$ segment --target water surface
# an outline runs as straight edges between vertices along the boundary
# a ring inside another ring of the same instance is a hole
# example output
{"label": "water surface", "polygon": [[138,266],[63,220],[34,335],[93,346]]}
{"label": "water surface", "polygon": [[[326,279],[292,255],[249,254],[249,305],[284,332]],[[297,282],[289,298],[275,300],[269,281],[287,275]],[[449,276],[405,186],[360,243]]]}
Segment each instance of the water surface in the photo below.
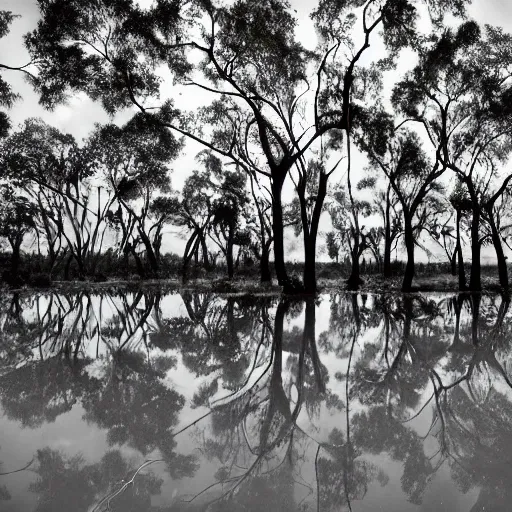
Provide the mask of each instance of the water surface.
{"label": "water surface", "polygon": [[0,298],[0,510],[7,512],[116,511],[122,512],[221,511],[509,511],[512,503],[512,409],[511,354],[512,308],[498,296],[431,295],[413,296],[331,294],[305,301],[260,297],[222,297],[209,294],[165,294],[154,290],[138,291],[113,290],[102,292],[11,294]]}

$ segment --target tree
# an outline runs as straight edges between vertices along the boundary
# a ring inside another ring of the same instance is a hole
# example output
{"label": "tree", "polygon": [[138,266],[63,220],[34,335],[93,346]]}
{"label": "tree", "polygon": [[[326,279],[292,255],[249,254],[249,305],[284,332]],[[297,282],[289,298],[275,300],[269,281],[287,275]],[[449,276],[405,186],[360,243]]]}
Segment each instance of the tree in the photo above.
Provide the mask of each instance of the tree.
{"label": "tree", "polygon": [[297,231],[302,232],[304,247],[304,272],[303,277],[304,289],[305,293],[316,293],[316,262],[317,240],[322,211],[327,192],[329,178],[336,169],[339,162],[328,171],[325,167],[325,159],[323,151],[319,160],[311,160],[306,164],[302,158],[297,164],[298,177],[295,186],[298,198],[299,208],[298,216],[300,220],[300,227]]}
{"label": "tree", "polygon": [[0,198],[3,206],[0,215],[0,237],[6,238],[11,247],[11,273],[7,280],[16,286],[20,281],[19,271],[21,252],[21,248],[26,235],[35,229],[35,221],[34,223],[35,210],[34,205],[26,198],[16,193],[13,188],[7,185],[3,185],[0,190]]}
{"label": "tree", "polygon": [[455,233],[456,241],[454,251],[457,255],[459,287],[460,290],[465,290],[467,285],[466,281],[464,265],[464,260],[462,250],[462,242],[461,227],[463,219],[471,210],[471,202],[464,190],[462,184],[458,181],[449,199],[452,206],[456,213],[456,235]]}
{"label": "tree", "polygon": [[223,171],[220,168],[215,171],[214,176],[217,180],[220,180],[220,186],[216,187],[218,196],[213,202],[212,208],[213,212],[212,227],[210,232],[210,236],[214,242],[220,249],[226,261],[228,274],[228,278],[232,280],[234,273],[234,245],[242,246],[249,244],[248,232],[244,230],[242,223],[243,219],[243,210],[247,207],[249,200],[247,194],[246,186],[247,178],[245,173]]}
{"label": "tree", "polygon": [[388,183],[385,192],[380,191],[374,201],[374,206],[380,214],[384,228],[384,244],[383,267],[383,274],[386,279],[392,276],[391,266],[391,257],[392,251],[396,249],[399,240],[403,233],[401,210],[399,208],[400,202],[393,190],[391,184],[388,179]]}
{"label": "tree", "polygon": [[[360,2],[343,2],[341,10],[339,1],[333,0],[322,0],[313,16],[327,49],[319,72],[317,96],[329,119],[339,119],[338,128],[344,130],[346,137],[347,169],[347,191],[351,206],[354,228],[354,247],[358,248],[360,240],[359,218],[351,184],[351,144],[353,135],[356,141],[364,141],[369,138],[376,139],[373,122],[368,123],[368,119],[373,117],[368,105],[370,99],[376,100],[381,92],[383,71],[392,69],[400,50],[409,46],[416,46],[418,39],[416,25],[419,15],[415,7],[406,0],[398,2],[381,2],[372,0]],[[356,71],[359,61],[370,46],[370,41],[376,30],[381,24],[383,29],[382,38],[388,52],[387,57]],[[434,2],[429,5],[430,18],[439,23],[447,9],[458,15],[463,15],[465,2]],[[363,44],[356,49],[348,34],[358,20],[357,15],[362,22],[363,36]],[[412,262],[406,272],[405,287],[410,288],[413,276],[414,263]],[[355,286],[359,278],[357,267],[353,267],[354,273],[351,283]],[[321,72],[326,74],[325,88],[320,88]],[[346,46],[351,50],[347,59],[345,52],[340,50]],[[410,238],[405,244],[411,247]],[[409,249],[408,260],[413,255]],[[359,261],[352,258],[353,263]]]}
{"label": "tree", "polygon": [[331,231],[326,234],[326,245],[329,258],[337,263],[339,262],[340,243],[337,239],[335,231]]}
{"label": "tree", "polygon": [[[482,38],[481,31],[476,22],[469,21],[460,25],[456,30],[446,29],[419,50],[420,56],[419,64],[396,85],[393,95],[393,102],[407,118],[417,121],[424,129],[436,153],[436,159],[443,166],[455,172],[458,178],[467,188],[472,207],[471,238],[472,266],[469,286],[471,290],[481,290],[480,254],[482,242],[481,225],[482,213],[487,210],[488,216],[497,199],[505,189],[512,176],[508,176],[493,192],[491,187],[497,175],[497,165],[509,152],[509,110],[501,102],[506,94],[510,56],[509,46],[500,35],[500,31],[488,27],[486,40]],[[501,242],[495,235],[498,259],[503,262]],[[502,286],[508,290],[508,278],[503,274],[501,278]]]}
{"label": "tree", "polygon": [[404,223],[404,238],[407,254],[407,262],[402,285],[402,291],[411,291],[415,270],[414,256],[416,241],[415,235],[422,221],[422,215],[418,216],[419,210],[426,196],[432,191],[439,189],[436,180],[446,171],[446,166],[437,160],[432,163],[423,149],[421,142],[417,134],[408,130],[394,130],[391,117],[382,111],[373,113],[364,120],[368,127],[366,132],[369,136],[365,139],[360,139],[359,143],[368,155],[371,163],[377,169],[381,169],[388,179],[393,190],[400,202]]}
{"label": "tree", "polygon": [[[413,41],[416,8],[406,1],[382,0],[352,1],[341,4],[333,0],[321,1],[313,17],[324,37],[315,73],[308,72],[312,57],[295,39],[295,20],[287,3],[280,0],[239,0],[232,5],[217,7],[208,1],[170,5],[166,2],[156,2],[144,9],[131,0],[115,6],[104,0],[93,4],[63,0],[41,1],[39,3],[42,17],[36,30],[27,36],[26,43],[31,54],[42,61],[35,84],[45,105],[54,106],[71,93],[85,92],[93,99],[100,100],[110,114],[133,104],[148,117],[168,128],[199,142],[249,172],[256,170],[269,179],[272,203],[275,264],[278,281],[282,284],[287,281],[284,253],[284,230],[282,200],[282,188],[290,170],[323,136],[333,129],[350,131],[354,85],[359,77],[356,70],[373,34],[382,26],[386,45],[395,52]],[[159,109],[148,108],[146,100],[159,96],[160,65],[166,65],[175,79],[207,91],[220,99],[211,105],[212,137],[208,138],[202,130],[195,128],[170,99]],[[361,15],[364,41],[344,66],[329,66],[327,60],[340,58],[341,49],[348,41],[346,36],[355,21],[354,10]],[[441,16],[447,10],[459,15],[463,13],[465,2],[461,0],[439,0],[429,3],[432,13]],[[308,90],[317,91],[309,103],[313,126],[302,129],[302,104],[308,97]],[[242,112],[244,137],[239,137],[239,122],[234,128],[223,113],[235,107]],[[253,166],[245,148],[248,141],[262,157],[262,165]],[[194,67],[187,58],[189,49],[204,56],[199,68]],[[204,81],[196,81],[196,70],[202,71]],[[341,27],[337,33],[329,32],[332,27]]]}
{"label": "tree", "polygon": [[200,250],[202,253],[203,265],[206,270],[209,270],[211,265],[207,243],[207,237],[210,229],[213,216],[213,212],[210,183],[209,178],[209,172],[203,169],[199,171],[196,170],[186,179],[180,196],[173,197],[174,205],[174,213],[170,222],[175,225],[181,227],[185,227],[188,231],[188,238],[183,257],[183,277],[185,280],[187,273],[187,269],[193,255],[196,255],[196,262]]}
{"label": "tree", "polygon": [[347,247],[349,253],[351,265],[351,272],[347,282],[348,288],[354,290],[358,288],[362,281],[360,277],[360,261],[363,254],[366,250],[370,249],[370,243],[368,239],[370,230],[365,229],[365,226],[360,225],[361,217],[367,217],[372,213],[370,204],[365,201],[354,200],[354,197],[350,198],[346,188],[339,184],[332,194],[333,199],[329,206],[329,212],[333,226],[337,231],[342,247]]}
{"label": "tree", "polygon": [[257,216],[254,216],[250,205],[245,210],[247,228],[252,236],[250,243],[250,248],[260,263],[260,281],[263,283],[271,282],[272,279],[270,267],[270,250],[273,242],[272,221],[270,216],[272,207],[272,203],[262,191],[259,182],[257,173],[249,175],[252,203],[256,207]]}
{"label": "tree", "polygon": [[65,249],[68,254],[66,269],[66,278],[72,261],[77,262],[79,278],[84,279],[87,274],[94,273],[96,262],[101,252],[107,226],[105,216],[108,205],[104,205],[101,192],[102,186],[94,184],[94,165],[87,151],[80,147],[71,135],[62,133],[38,119],[27,119],[20,129],[4,140],[1,146],[1,158],[5,178],[28,195],[37,207],[36,214],[38,232],[45,240],[50,260],[50,273]]}
{"label": "tree", "polygon": [[163,207],[165,200],[160,198],[153,198],[156,193],[170,193],[169,163],[179,154],[181,143],[167,130],[138,114],[122,127],[112,125],[98,126],[88,141],[86,150],[98,170],[106,181],[110,196],[107,200],[104,209],[111,212],[111,218],[121,230],[120,250],[133,255],[138,262],[137,250],[139,245],[143,247],[152,274],[158,275],[160,263],[160,250],[162,239],[162,227],[169,214]]}

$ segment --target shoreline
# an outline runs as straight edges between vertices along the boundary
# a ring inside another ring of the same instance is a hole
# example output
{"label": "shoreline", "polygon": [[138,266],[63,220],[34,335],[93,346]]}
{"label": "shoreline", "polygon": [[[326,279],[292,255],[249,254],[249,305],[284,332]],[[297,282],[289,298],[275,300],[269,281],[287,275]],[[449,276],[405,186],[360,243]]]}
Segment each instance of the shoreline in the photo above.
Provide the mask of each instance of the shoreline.
{"label": "shoreline", "polygon": [[[273,283],[262,284],[256,279],[235,278],[231,281],[225,279],[212,277],[212,279],[192,279],[186,283],[177,278],[137,280],[113,279],[100,282],[90,281],[54,281],[51,286],[40,287],[26,285],[19,288],[0,287],[0,291],[5,293],[36,292],[76,292],[86,290],[95,291],[108,290],[114,288],[129,290],[141,290],[155,288],[167,293],[174,292],[211,293],[224,295],[283,296],[282,289],[274,278]],[[440,293],[461,294],[502,294],[498,279],[482,276],[482,288],[481,292],[459,291],[457,278],[447,274],[442,274],[437,276],[420,276],[413,282],[413,289],[409,292],[401,292],[401,276],[385,279],[379,276],[362,276],[363,282],[358,290],[347,290],[345,279],[335,278],[319,278],[317,295],[330,292],[345,293],[396,294]],[[289,297],[298,297],[312,296],[307,294],[296,294]]]}

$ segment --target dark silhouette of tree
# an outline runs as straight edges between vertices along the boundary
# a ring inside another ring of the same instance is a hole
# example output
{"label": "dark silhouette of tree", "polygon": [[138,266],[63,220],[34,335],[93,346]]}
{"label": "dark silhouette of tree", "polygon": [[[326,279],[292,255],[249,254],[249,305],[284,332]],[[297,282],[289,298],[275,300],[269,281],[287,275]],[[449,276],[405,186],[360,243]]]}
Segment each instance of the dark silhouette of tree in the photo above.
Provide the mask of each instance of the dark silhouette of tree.
{"label": "dark silhouette of tree", "polygon": [[382,111],[373,113],[365,118],[363,122],[368,123],[368,127],[365,131],[367,138],[359,140],[360,145],[367,153],[372,164],[383,171],[399,201],[402,209],[403,221],[403,233],[407,256],[407,263],[402,285],[402,291],[411,291],[415,270],[415,247],[418,235],[422,228],[423,221],[421,209],[428,194],[438,188],[437,180],[447,168],[438,161],[431,163],[423,149],[419,138],[416,133],[406,130],[398,131],[393,134],[392,118]]}
{"label": "dark silhouette of tree", "polygon": [[331,194],[332,198],[328,209],[333,227],[337,230],[337,234],[339,238],[341,247],[347,247],[350,258],[351,266],[351,272],[347,282],[348,289],[353,290],[357,290],[362,282],[360,275],[360,264],[361,258],[365,251],[369,250],[371,246],[370,237],[370,229],[366,229],[364,225],[361,224],[363,217],[367,217],[373,213],[371,206],[367,201],[357,201],[347,193],[347,189],[340,184]]}
{"label": "dark silhouette of tree", "polygon": [[8,185],[2,185],[0,189],[0,200],[3,206],[0,216],[0,237],[5,238],[12,248],[10,275],[7,280],[17,286],[20,282],[19,269],[20,265],[22,245],[27,235],[36,228],[34,220],[35,210],[34,205],[26,198],[18,194]]}
{"label": "dark silhouette of tree", "polygon": [[[263,284],[271,282],[272,278],[270,266],[270,251],[273,241],[272,222],[271,217],[272,203],[262,190],[257,174],[249,174],[250,186],[250,191],[252,199],[252,203],[244,211],[246,218],[247,228],[251,237],[249,244],[251,250],[260,263],[260,280]],[[253,204],[256,209],[257,214],[255,217],[252,209]]]}
{"label": "dark silhouette of tree", "polygon": [[219,247],[226,261],[228,276],[229,280],[234,277],[234,246],[237,245],[240,247],[249,244],[249,235],[242,224],[243,218],[243,211],[247,206],[249,201],[246,190],[246,178],[245,174],[227,171],[221,172],[221,168],[216,170],[216,178],[220,181],[220,185],[217,190],[219,197],[214,200],[212,207],[213,211],[212,228],[210,232],[210,236],[215,244]]}
{"label": "dark silhouette of tree", "polygon": [[142,245],[152,274],[158,275],[160,264],[160,253],[163,225],[171,214],[165,209],[164,196],[155,197],[155,193],[166,193],[170,191],[169,163],[177,156],[181,148],[179,141],[167,130],[163,129],[160,125],[148,122],[140,113],[121,128],[114,125],[98,126],[88,142],[88,152],[106,181],[110,196],[105,205],[103,215],[110,209],[112,215],[112,219],[119,228],[121,233],[119,244],[120,250],[133,255],[137,261],[138,246]]}
{"label": "dark silhouette of tree", "polygon": [[[480,250],[483,240],[481,230],[482,213],[486,211],[488,217],[494,219],[494,214],[490,215],[496,201],[503,192],[511,177],[506,178],[493,190],[492,186],[497,174],[497,165],[508,153],[508,113],[505,108],[499,115],[490,105],[499,100],[506,85],[508,53],[503,54],[500,66],[496,66],[495,47],[500,43],[499,32],[489,27],[485,39],[475,21],[467,21],[456,30],[446,29],[420,50],[420,61],[414,70],[395,86],[393,100],[398,109],[408,118],[421,122],[435,151],[438,164],[455,172],[459,180],[466,186],[472,207],[471,237],[472,265],[469,288],[478,292],[481,288]],[[501,241],[498,232],[493,229],[500,269],[504,268]],[[501,270],[501,286],[508,290],[508,279]]]}
{"label": "dark silhouette of tree", "polygon": [[334,164],[330,170],[326,169],[325,161],[327,157],[322,150],[319,161],[311,160],[306,164],[302,157],[297,164],[298,176],[295,186],[298,198],[300,221],[300,230],[303,236],[304,250],[304,265],[303,276],[304,290],[308,293],[316,293],[316,258],[318,233],[323,206],[327,195],[327,187],[329,178],[337,168],[340,162]]}
{"label": "dark silhouette of tree", "polygon": [[[54,0],[39,3],[42,17],[36,30],[26,37],[26,45],[30,53],[39,60],[37,79],[33,80],[43,104],[50,107],[62,102],[68,95],[83,92],[100,101],[110,114],[134,104],[147,118],[203,145],[250,174],[258,173],[269,179],[272,207],[273,237],[276,273],[280,285],[289,282],[285,266],[282,190],[290,169],[308,159],[306,153],[331,132],[352,134],[352,120],[360,109],[354,102],[378,91],[381,71],[390,67],[399,50],[416,42],[417,7],[408,2],[374,1],[340,3],[332,0],[321,1],[312,15],[322,38],[316,55],[305,50],[296,39],[294,29],[296,21],[287,3],[277,0],[239,1],[229,6],[216,6],[210,1],[170,6],[161,2],[144,9],[131,1],[116,6],[104,2],[88,5],[75,1]],[[216,100],[198,115],[211,129],[201,129],[167,97],[157,109],[147,103],[159,95],[160,65],[166,66],[175,80],[209,92]],[[391,57],[366,68],[360,63],[380,27]],[[462,16],[466,1],[429,1],[430,15],[439,23],[446,11]],[[364,40],[349,58],[339,49],[353,42],[360,30]],[[188,58],[190,49],[205,58],[195,67]],[[302,128],[306,109],[311,111],[314,125]],[[357,14],[362,22],[354,26]],[[310,71],[313,60],[317,70]],[[350,136],[346,137],[349,151]]]}
{"label": "dark silhouette of tree", "polygon": [[[84,279],[87,274],[94,273],[96,260],[102,249],[106,225],[104,217],[105,211],[101,211],[101,187],[96,187],[97,194],[91,193],[90,178],[95,174],[90,160],[71,135],[65,134],[37,119],[27,119],[20,130],[10,135],[1,146],[1,160],[7,176],[13,184],[29,196],[36,209],[34,218],[37,228],[37,233],[41,233],[45,240],[50,260],[50,272],[59,258],[63,256],[62,251],[64,246],[67,253],[66,277],[68,277],[69,267],[74,259],[78,269],[78,277]],[[98,207],[91,205],[94,195],[97,195]]]}

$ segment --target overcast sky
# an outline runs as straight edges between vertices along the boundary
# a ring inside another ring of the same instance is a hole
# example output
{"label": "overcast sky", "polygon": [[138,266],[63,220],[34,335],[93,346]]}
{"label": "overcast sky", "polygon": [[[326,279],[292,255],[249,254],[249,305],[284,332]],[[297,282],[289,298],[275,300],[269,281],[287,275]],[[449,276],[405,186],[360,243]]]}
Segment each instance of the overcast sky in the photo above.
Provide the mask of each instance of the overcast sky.
{"label": "overcast sky", "polygon": [[[70,99],[68,104],[57,107],[53,112],[49,112],[38,105],[38,98],[19,72],[5,71],[2,75],[23,98],[8,112],[15,126],[29,117],[39,117],[64,132],[71,133],[79,142],[90,133],[95,123],[104,123],[110,120],[99,103],[94,103],[84,95]],[[0,62],[15,66],[28,63],[28,56],[23,46],[22,35],[35,28],[39,16],[36,2],[32,0],[0,0],[0,9],[9,10],[22,16],[14,21],[9,35],[0,40]],[[501,25],[506,31],[512,31],[512,0],[474,0],[469,10],[470,16],[481,24]],[[305,47],[314,48],[316,41],[315,34],[309,15],[316,2],[309,0],[291,0],[292,7],[296,10],[299,23],[297,34]],[[183,156],[173,164],[173,186],[179,189],[194,163],[193,156],[202,148],[198,145],[188,143]],[[180,105],[193,110],[202,95],[195,90],[194,94],[184,94],[180,98]],[[164,243],[164,250],[181,252],[184,243],[172,236],[168,236]],[[120,124],[129,119],[133,112],[127,111],[116,116],[113,121]],[[364,168],[364,159],[360,159],[353,168]],[[328,222],[324,215],[323,229],[329,229]],[[295,257],[300,259],[300,251],[293,251]],[[372,47],[367,54],[371,57]]]}

